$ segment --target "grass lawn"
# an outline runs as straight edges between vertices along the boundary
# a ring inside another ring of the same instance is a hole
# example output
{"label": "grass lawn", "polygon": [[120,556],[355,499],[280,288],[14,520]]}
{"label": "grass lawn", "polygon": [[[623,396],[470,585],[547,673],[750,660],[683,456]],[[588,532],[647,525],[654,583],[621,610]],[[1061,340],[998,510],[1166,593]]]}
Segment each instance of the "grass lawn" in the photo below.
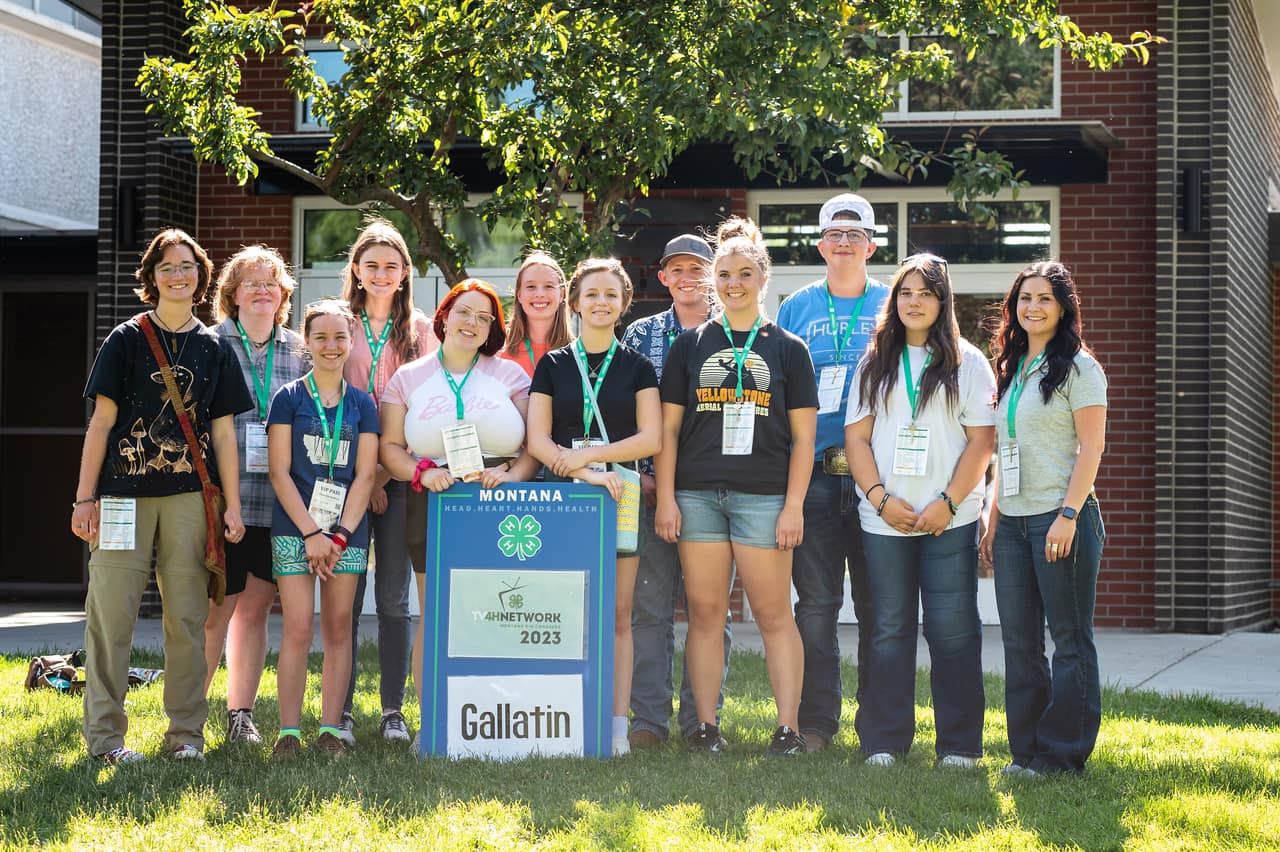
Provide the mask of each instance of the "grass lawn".
{"label": "grass lawn", "polygon": [[[358,748],[347,760],[329,764],[311,756],[281,767],[269,763],[266,751],[225,747],[225,671],[214,680],[207,762],[176,764],[157,756],[165,724],[159,684],[131,691],[129,745],[149,754],[141,765],[108,768],[87,760],[81,734],[81,702],[49,692],[27,693],[20,686],[27,660],[0,655],[0,849],[31,847],[151,849],[508,849],[1019,849],[1166,849],[1280,848],[1280,719],[1264,710],[1203,699],[1172,699],[1145,692],[1105,691],[1101,737],[1086,777],[1019,781],[998,775],[1007,760],[1001,679],[987,678],[986,755],[979,771],[946,771],[933,768],[932,717],[925,678],[917,682],[917,742],[905,765],[884,769],[863,767],[849,723],[828,752],[787,761],[761,758],[774,722],[762,658],[752,655],[734,656],[723,725],[732,750],[724,757],[686,754],[679,744],[617,760],[541,759],[510,764],[418,759],[377,739],[376,650],[366,644],[357,696]],[[273,738],[277,718],[272,657],[255,713],[265,735]],[[319,705],[319,658],[313,656],[304,726],[304,739],[313,737]],[[158,655],[137,654],[135,665],[160,666]],[[845,670],[846,694],[852,694],[853,672]]]}

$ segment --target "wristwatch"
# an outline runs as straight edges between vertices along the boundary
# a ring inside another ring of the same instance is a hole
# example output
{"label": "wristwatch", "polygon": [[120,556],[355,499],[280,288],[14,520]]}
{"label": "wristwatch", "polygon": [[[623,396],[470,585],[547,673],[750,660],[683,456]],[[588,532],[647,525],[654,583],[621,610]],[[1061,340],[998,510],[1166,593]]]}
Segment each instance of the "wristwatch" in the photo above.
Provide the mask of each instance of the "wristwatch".
{"label": "wristwatch", "polygon": [[1060,511],[1062,517],[1069,520],[1074,520],[1077,518],[1078,510],[1064,505]]}

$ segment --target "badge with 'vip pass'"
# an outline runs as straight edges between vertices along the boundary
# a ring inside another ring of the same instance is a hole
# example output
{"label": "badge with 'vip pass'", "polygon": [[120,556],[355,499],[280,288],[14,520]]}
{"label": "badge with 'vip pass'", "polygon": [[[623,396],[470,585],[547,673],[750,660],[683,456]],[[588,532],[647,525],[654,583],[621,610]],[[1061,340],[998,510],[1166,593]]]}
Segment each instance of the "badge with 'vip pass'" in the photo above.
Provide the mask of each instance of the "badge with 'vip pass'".
{"label": "badge with 'vip pass'", "polygon": [[848,369],[846,365],[825,367],[820,371],[818,387],[818,414],[838,412],[843,398],[845,381]]}
{"label": "badge with 'vip pass'", "polygon": [[754,436],[756,402],[733,402],[723,404],[722,447],[722,455],[748,455],[752,452]]}
{"label": "badge with 'vip pass'", "polygon": [[442,430],[442,434],[449,471],[455,478],[465,481],[478,481],[484,469],[483,460],[477,429],[474,424],[462,423]]}
{"label": "badge with 'vip pass'", "polygon": [[1019,494],[1020,488],[1020,455],[1018,443],[1006,443],[1000,447],[1000,472],[1002,491],[1002,496],[1011,496]]}
{"label": "badge with 'vip pass'", "polygon": [[905,476],[924,476],[927,468],[929,441],[929,428],[910,424],[903,424],[898,427],[895,444],[893,474]]}
{"label": "badge with 'vip pass'", "polygon": [[[606,442],[601,439],[574,438],[572,442],[572,449],[579,450],[590,447],[603,446]],[[590,470],[598,472],[607,472],[609,466],[604,462],[592,462],[587,466]]]}
{"label": "badge with 'vip pass'", "polygon": [[246,473],[269,473],[268,458],[267,428],[265,424],[256,422],[248,422],[245,426]]}
{"label": "badge with 'vip pass'", "polygon": [[308,513],[322,529],[328,532],[337,524],[341,517],[348,489],[343,485],[330,479],[320,478],[316,480],[308,510]]}

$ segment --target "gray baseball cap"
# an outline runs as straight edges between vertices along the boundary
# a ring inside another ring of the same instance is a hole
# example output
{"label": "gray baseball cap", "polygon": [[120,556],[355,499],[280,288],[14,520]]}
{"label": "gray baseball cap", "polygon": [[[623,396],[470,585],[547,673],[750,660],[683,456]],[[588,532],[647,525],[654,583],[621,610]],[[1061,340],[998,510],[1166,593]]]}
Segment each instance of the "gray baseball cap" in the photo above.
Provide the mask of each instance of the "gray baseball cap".
{"label": "gray baseball cap", "polygon": [[819,217],[819,232],[823,233],[832,228],[840,225],[858,227],[870,234],[874,234],[875,228],[874,212],[870,203],[862,196],[851,193],[843,193],[830,199],[821,206]]}
{"label": "gray baseball cap", "polygon": [[667,242],[659,265],[665,264],[668,259],[677,255],[690,255],[704,260],[710,263],[714,261],[714,254],[710,246],[705,239],[693,234],[682,234]]}

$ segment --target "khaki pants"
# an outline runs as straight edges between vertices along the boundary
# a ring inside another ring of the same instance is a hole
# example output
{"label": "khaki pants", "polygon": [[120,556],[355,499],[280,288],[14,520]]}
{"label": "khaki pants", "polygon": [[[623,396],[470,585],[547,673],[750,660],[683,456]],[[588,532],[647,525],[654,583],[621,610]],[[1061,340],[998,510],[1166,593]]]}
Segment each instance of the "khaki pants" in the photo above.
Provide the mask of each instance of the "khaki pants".
{"label": "khaki pants", "polygon": [[166,752],[190,744],[203,751],[203,728],[209,712],[205,696],[204,627],[209,607],[204,557],[206,530],[202,494],[198,492],[167,496],[137,498],[136,548],[131,551],[106,551],[95,548],[89,560],[89,586],[86,599],[84,735],[91,755],[100,755],[123,745],[128,723],[124,707],[133,634],[142,595],[148,583],[154,547],[157,579],[163,607],[164,669],[164,704],[170,723],[164,739]]}

